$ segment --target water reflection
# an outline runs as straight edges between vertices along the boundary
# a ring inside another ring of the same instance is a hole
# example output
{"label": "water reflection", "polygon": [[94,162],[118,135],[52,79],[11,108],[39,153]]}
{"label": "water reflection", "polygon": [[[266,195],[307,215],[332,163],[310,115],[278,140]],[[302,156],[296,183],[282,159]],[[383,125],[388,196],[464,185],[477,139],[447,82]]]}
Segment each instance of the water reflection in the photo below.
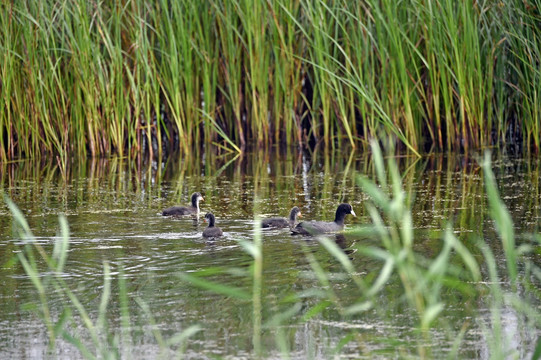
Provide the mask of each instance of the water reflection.
{"label": "water reflection", "polygon": [[[75,292],[92,309],[96,308],[103,280],[103,261],[110,263],[114,272],[122,268],[129,282],[130,298],[141,297],[156,311],[153,315],[165,334],[172,334],[194,323],[202,323],[206,329],[190,343],[189,352],[194,358],[218,356],[251,357],[253,311],[249,303],[222,297],[188,285],[177,276],[180,271],[193,272],[209,268],[227,269],[227,273],[217,273],[208,279],[251,291],[250,273],[252,258],[242,250],[238,240],[252,241],[256,216],[285,216],[293,206],[300,206],[304,220],[332,220],[338,202],[350,202],[359,217],[348,219],[346,228],[350,230],[370,220],[362,204],[367,199],[355,181],[359,173],[375,179],[374,164],[370,154],[327,152],[316,149],[310,152],[287,149],[269,149],[243,155],[212,153],[195,153],[193,157],[151,162],[118,158],[74,161],[62,172],[53,158],[39,162],[23,161],[1,164],[0,188],[14,200],[28,219],[29,225],[46,251],[50,251],[59,228],[57,214],[67,214],[71,233],[70,252],[65,276]],[[482,237],[501,258],[501,245],[488,218],[481,171],[474,157],[454,155],[433,155],[425,158],[397,157],[405,190],[412,197],[416,230],[416,249],[429,259],[437,254],[442,246],[439,235],[446,222],[453,222],[456,233],[477,257],[480,251],[468,240],[473,233]],[[263,329],[262,339],[267,357],[281,357],[274,340],[281,332],[295,357],[327,358],[332,348],[352,329],[358,329],[364,342],[351,342],[344,351],[352,356],[379,350],[390,356],[398,355],[382,338],[415,338],[412,317],[396,317],[396,304],[389,303],[389,322],[382,324],[375,313],[345,321],[331,310],[301,325],[295,319],[276,329]],[[11,234],[12,220],[6,205],[0,205],[0,262],[10,264],[0,269],[0,298],[4,306],[0,312],[0,358],[40,358],[46,353],[47,336],[41,322],[24,310],[24,305],[36,299],[31,285],[20,265],[8,263],[20,248],[20,241]],[[282,300],[300,292],[318,290],[320,286],[305,256],[306,249],[339,280],[343,269],[315,240],[291,237],[287,229],[263,231],[264,275],[262,313],[263,322],[292,306]],[[515,221],[517,233],[539,231],[541,207],[539,159],[517,159],[495,156],[494,168],[501,194]],[[167,206],[188,203],[190,194],[199,190],[203,193],[202,214],[212,210],[225,234],[220,240],[206,241],[201,234],[206,225],[200,218],[170,219],[158,215]],[[376,239],[346,233],[330,237],[347,255],[362,276],[377,271],[381,265],[355,251],[355,243],[379,246]],[[483,356],[487,343],[474,323],[463,357]],[[449,299],[448,321],[460,327],[465,321],[462,299]],[[158,351],[150,332],[138,334],[137,359]],[[439,343],[433,345],[433,354],[440,355],[454,341],[442,335]],[[338,290],[344,297],[356,298],[355,288],[344,282]],[[398,345],[403,354],[416,354],[418,344],[405,342]],[[70,344],[60,343],[57,355],[61,358],[70,358]],[[513,343],[528,348],[533,338],[517,336]],[[312,297],[302,301],[301,313],[318,302]],[[131,311],[136,315],[140,311],[134,303]],[[516,322],[510,314],[510,330]],[[53,297],[53,305],[59,306],[60,300]],[[136,322],[149,324],[143,316]],[[391,288],[398,296],[401,289]]]}

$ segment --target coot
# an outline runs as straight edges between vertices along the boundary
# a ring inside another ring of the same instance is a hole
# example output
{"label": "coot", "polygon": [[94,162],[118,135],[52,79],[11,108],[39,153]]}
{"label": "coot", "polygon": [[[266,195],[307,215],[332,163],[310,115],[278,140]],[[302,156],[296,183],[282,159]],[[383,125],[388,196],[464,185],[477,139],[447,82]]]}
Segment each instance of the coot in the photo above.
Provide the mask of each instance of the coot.
{"label": "coot", "polygon": [[351,205],[346,203],[341,203],[338,207],[336,211],[335,220],[332,222],[317,221],[303,222],[299,223],[296,227],[292,229],[292,234],[316,235],[324,233],[328,233],[340,231],[344,228],[344,220],[346,215],[349,214],[356,216],[355,212],[353,210]]}
{"label": "coot", "polygon": [[215,216],[210,212],[205,215],[205,221],[208,221],[208,226],[203,232],[203,237],[211,238],[212,237],[218,237],[223,235],[223,233],[222,229],[216,226],[215,225]]}
{"label": "coot", "polygon": [[293,228],[298,217],[302,217],[300,209],[296,206],[291,209],[289,216],[289,219],[282,217],[271,218],[263,219],[261,224],[263,228],[271,228],[269,227],[278,228],[284,228],[288,227]]}
{"label": "coot", "polygon": [[191,197],[191,206],[174,206],[163,210],[162,215],[165,216],[176,216],[187,215],[198,214],[200,210],[199,209],[199,202],[205,200],[199,192],[194,192]]}

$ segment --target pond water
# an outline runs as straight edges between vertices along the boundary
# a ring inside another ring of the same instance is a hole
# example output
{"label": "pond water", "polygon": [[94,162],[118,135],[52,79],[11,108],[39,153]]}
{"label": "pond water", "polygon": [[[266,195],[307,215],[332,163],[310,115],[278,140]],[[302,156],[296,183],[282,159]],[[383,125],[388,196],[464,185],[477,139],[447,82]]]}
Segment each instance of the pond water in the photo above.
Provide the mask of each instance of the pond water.
{"label": "pond water", "polygon": [[[371,221],[363,203],[368,199],[357,183],[358,174],[374,179],[374,160],[367,154],[284,151],[265,151],[241,156],[204,154],[162,163],[148,163],[118,159],[77,161],[62,173],[54,162],[23,161],[2,165],[1,188],[22,210],[38,243],[50,254],[59,230],[58,214],[65,214],[70,228],[69,254],[62,277],[95,321],[104,287],[104,263],[111,265],[112,295],[107,309],[111,333],[120,333],[118,273],[122,270],[126,279],[131,326],[129,346],[123,349],[123,358],[143,359],[173,356],[161,348],[153,330],[168,338],[198,323],[202,328],[181,348],[185,358],[206,359],[220,358],[235,359],[263,358],[328,359],[338,350],[337,358],[411,357],[422,354],[439,359],[449,353],[459,333],[463,330],[459,353],[462,358],[490,358],[491,309],[481,298],[458,296],[452,291],[443,292],[445,306],[441,320],[428,337],[419,335],[415,313],[403,302],[403,288],[391,281],[381,298],[380,311],[367,311],[345,318],[331,306],[305,320],[301,320],[321,299],[307,294],[323,289],[306,255],[310,254],[327,271],[344,303],[358,298],[358,289],[345,279],[339,262],[315,239],[292,235],[284,229],[262,231],[263,269],[260,306],[254,307],[252,300],[219,295],[186,281],[180,274],[206,270],[216,272],[207,279],[251,294],[253,259],[238,241],[254,241],[255,216],[286,216],[293,205],[300,206],[304,220],[332,220],[337,204],[349,201],[358,217],[346,217],[347,230]],[[431,260],[442,248],[440,237],[446,223],[452,222],[457,237],[467,245],[471,238],[483,238],[495,254],[500,273],[505,273],[502,247],[488,214],[482,171],[474,158],[461,155],[435,155],[424,158],[397,157],[405,191],[416,196],[413,205],[416,250]],[[51,354],[46,326],[33,308],[40,306],[35,288],[19,263],[13,261],[23,242],[12,232],[14,221],[5,203],[0,208],[0,358],[36,359],[49,357],[71,359],[83,357],[68,340],[60,338]],[[518,241],[526,241],[526,234],[538,233],[541,221],[540,160],[501,156],[494,156],[493,167],[501,195],[512,216]],[[508,335],[510,348],[524,358],[532,355],[540,331],[527,326],[519,313],[509,307],[502,307],[503,331]],[[383,264],[354,250],[359,242],[378,246],[378,239],[362,239],[353,234],[332,237],[348,255],[361,277],[379,271]],[[169,218],[160,215],[161,210],[172,205],[188,204],[191,192],[200,191],[204,197],[201,217]],[[209,240],[202,238],[205,212],[212,211],[225,234],[221,239]],[[68,301],[53,291],[47,294],[53,318],[57,318]],[[89,339],[83,326],[71,325],[84,342]],[[350,333],[355,333],[353,341],[341,342]],[[141,300],[150,310],[142,311]]]}

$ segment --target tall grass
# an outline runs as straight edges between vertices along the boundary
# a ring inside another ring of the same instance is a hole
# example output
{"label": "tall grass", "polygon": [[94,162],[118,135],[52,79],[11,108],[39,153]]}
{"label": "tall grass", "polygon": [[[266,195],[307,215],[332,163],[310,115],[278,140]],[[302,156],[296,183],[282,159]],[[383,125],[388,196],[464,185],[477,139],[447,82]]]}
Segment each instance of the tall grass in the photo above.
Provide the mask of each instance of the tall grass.
{"label": "tall grass", "polygon": [[[535,251],[528,242],[517,246],[511,216],[500,197],[491,167],[490,153],[486,153],[484,159],[480,159],[485,180],[486,196],[505,258],[506,266],[498,268],[490,245],[482,239],[468,238],[469,245],[456,237],[450,223],[442,231],[442,245],[439,253],[428,259],[418,252],[411,208],[415,194],[406,192],[397,166],[391,156],[385,165],[379,146],[372,142],[377,182],[362,177],[358,179],[363,190],[371,199],[365,204],[372,223],[352,231],[368,239],[378,238],[381,243],[376,246],[358,244],[354,246],[364,255],[382,262],[378,273],[360,278],[354,264],[334,242],[324,237],[318,240],[332,254],[359,289],[359,299],[351,304],[344,304],[343,300],[334,295],[328,298],[347,316],[378,309],[387,288],[398,283],[402,286],[404,295],[403,301],[416,312],[419,335],[423,340],[417,350],[417,355],[423,358],[432,358],[431,349],[421,344],[431,343],[431,332],[445,322],[446,297],[455,295],[467,298],[478,298],[491,313],[486,325],[482,326],[488,345],[487,349],[491,358],[503,358],[528,354],[534,356],[541,351],[539,342],[528,349],[517,349],[510,343],[503,313],[505,309],[511,309],[535,327],[539,326],[540,317],[534,309],[541,299],[535,285],[541,279],[538,266],[529,258]],[[467,332],[468,323],[455,327],[450,336],[455,339],[448,356],[455,357],[459,354],[462,340]],[[332,287],[326,277],[320,284],[326,288]],[[521,287],[531,289],[527,296],[522,292]],[[316,262],[313,266],[315,272],[321,272]],[[485,281],[489,282],[488,294],[485,288]],[[504,273],[498,273],[498,269],[504,269]],[[534,240],[532,245],[538,245],[538,241]]]}
{"label": "tall grass", "polygon": [[539,47],[539,1],[529,4],[516,0],[503,3],[468,1],[460,3],[448,0],[433,2],[353,1],[343,0],[304,2],[296,0],[215,0],[201,3],[136,0],[95,2],[87,0],[35,1],[4,1],[0,6],[1,81],[0,86],[0,154],[3,159],[51,154],[63,159],[74,153],[91,156],[138,154],[161,155],[175,149],[187,153],[202,144],[222,146],[238,152],[251,143],[261,146],[274,143],[297,144],[322,141],[329,148],[348,142],[355,147],[368,148],[369,138],[393,133],[402,146],[417,154],[428,149],[463,150],[519,142],[528,150],[539,150]]}
{"label": "tall grass", "polygon": [[537,152],[540,147],[540,139],[538,135],[541,130],[541,118],[538,110],[540,107],[541,73],[539,66],[541,59],[541,51],[539,25],[541,15],[539,11],[541,4],[540,0],[529,3],[518,3],[514,9],[505,7],[504,20],[509,57],[511,58],[510,66],[513,76],[509,81],[508,85],[516,90],[512,95],[518,106],[516,116],[522,116],[524,121],[518,124],[515,131],[522,134],[527,149],[534,148]]}
{"label": "tall grass", "polygon": [[[415,250],[415,239],[413,217],[411,209],[415,194],[405,192],[401,175],[392,159],[385,165],[381,151],[376,143],[372,142],[378,184],[363,177],[359,178],[360,185],[372,200],[366,205],[372,224],[359,230],[363,236],[373,235],[381,240],[381,248],[376,248],[361,246],[360,250],[367,255],[383,262],[382,270],[367,292],[363,292],[368,298],[380,292],[392,277],[398,277],[403,287],[406,301],[417,311],[419,329],[425,331],[429,330],[444,308],[445,304],[441,294],[442,289],[449,284],[462,282],[466,279],[478,282],[481,278],[480,266],[470,252],[455,236],[450,226],[442,230],[442,249],[432,260],[423,259]],[[455,266],[464,267],[464,272],[456,272]],[[453,259],[453,252],[457,255],[457,259]],[[347,262],[347,267],[351,268],[351,264]]]}

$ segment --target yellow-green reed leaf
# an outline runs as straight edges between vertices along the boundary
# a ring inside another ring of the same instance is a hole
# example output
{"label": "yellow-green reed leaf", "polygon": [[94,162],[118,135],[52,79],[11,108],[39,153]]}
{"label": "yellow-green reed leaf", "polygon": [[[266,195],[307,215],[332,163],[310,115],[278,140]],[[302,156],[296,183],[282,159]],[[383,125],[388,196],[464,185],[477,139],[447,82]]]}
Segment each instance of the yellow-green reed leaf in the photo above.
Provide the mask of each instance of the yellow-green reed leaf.
{"label": "yellow-green reed leaf", "polygon": [[172,336],[171,338],[167,339],[165,343],[169,346],[177,345],[185,341],[196,334],[197,333],[203,330],[202,326],[196,324],[189,327],[179,333]]}
{"label": "yellow-green reed leaf", "polygon": [[388,250],[392,250],[392,240],[389,231],[379,213],[375,207],[369,204],[366,205],[366,206],[372,220],[373,225],[372,227],[376,232],[381,239],[384,245]]}
{"label": "yellow-green reed leaf", "polygon": [[333,350],[333,353],[338,355],[335,357],[339,357],[340,352],[345,345],[346,345],[353,340],[357,339],[356,338],[356,334],[353,332],[348,334],[341,339]]}
{"label": "yellow-green reed leaf", "polygon": [[355,227],[350,230],[347,231],[347,234],[350,234],[355,236],[356,237],[365,237],[367,238],[376,236],[378,233],[374,228],[372,225],[361,225]]}
{"label": "yellow-green reed leaf", "polygon": [[20,210],[17,206],[8,196],[4,194],[4,200],[7,204],[13,216],[16,221],[16,223],[20,225],[23,231],[20,235],[22,238],[22,240],[26,240],[33,239],[32,233],[28,224],[24,216]]}
{"label": "yellow-green reed leaf", "polygon": [[372,151],[373,155],[372,157],[374,161],[377,176],[378,180],[382,187],[386,188],[387,184],[387,177],[386,175],[384,161],[382,152],[378,142],[374,139],[370,139],[370,144]]}
{"label": "yellow-green reed leaf", "polygon": [[443,276],[446,272],[448,265],[449,257],[451,249],[451,246],[449,242],[445,242],[443,248],[439,254],[436,258],[430,265],[428,270],[428,274],[435,277],[439,277]]}
{"label": "yellow-green reed leaf", "polygon": [[349,273],[355,272],[355,268],[349,258],[344,252],[335,242],[331,240],[327,237],[318,237],[319,242],[323,245],[332,256],[341,263],[342,267]]}
{"label": "yellow-green reed leaf", "polygon": [[61,235],[56,239],[53,250],[53,258],[56,262],[56,268],[55,270],[58,274],[62,272],[66,261],[69,248],[69,227],[65,216],[60,214],[59,220],[61,232]]}
{"label": "yellow-green reed leaf", "polygon": [[204,111],[200,110],[201,114],[207,119],[210,121],[213,126],[213,127],[218,134],[232,147],[239,153],[243,152],[242,151],[227,135],[217,123],[214,118]]}
{"label": "yellow-green reed leaf", "polygon": [[252,242],[243,240],[237,240],[237,241],[245,251],[249,254],[255,259],[260,258],[261,256],[261,250],[257,245]]}
{"label": "yellow-green reed leaf", "polygon": [[61,335],[64,330],[64,327],[66,323],[71,317],[72,313],[70,308],[69,307],[65,307],[62,311],[61,315],[60,316],[54,325],[54,330],[53,328],[54,333],[54,337],[56,338]]}
{"label": "yellow-green reed leaf", "polygon": [[287,321],[289,321],[303,309],[303,303],[297,303],[286,309],[276,313],[263,325],[263,327],[270,328],[274,328],[282,324]]}
{"label": "yellow-green reed leaf", "polygon": [[365,301],[363,302],[357,303],[353,305],[346,308],[344,312],[347,315],[352,315],[368,311],[373,308],[374,305],[372,301]]}
{"label": "yellow-green reed leaf", "polygon": [[300,291],[287,295],[281,299],[281,302],[288,303],[294,302],[298,302],[300,300],[298,299],[308,298],[312,298],[323,299],[326,297],[326,293],[322,290],[318,288],[310,288],[312,289],[308,289]]}
{"label": "yellow-green reed leaf", "polygon": [[328,301],[329,300],[325,300],[318,303],[312,307],[303,315],[302,319],[303,321],[307,321],[316,316],[326,309],[332,305],[332,302]]}
{"label": "yellow-green reed leaf", "polygon": [[449,355],[448,358],[459,358],[458,353],[460,352],[458,351],[462,349],[463,342],[462,344],[465,335],[469,329],[469,324],[466,320],[463,324],[458,335],[456,335],[454,340],[452,346],[451,350],[448,355]]}
{"label": "yellow-green reed leaf", "polygon": [[492,290],[492,294],[494,301],[501,301],[503,290],[501,287],[500,282],[497,266],[497,263],[493,253],[489,246],[485,242],[480,242],[479,246],[483,254],[490,282],[490,286]]}
{"label": "yellow-green reed leaf", "polygon": [[479,281],[481,278],[481,274],[480,270],[479,265],[473,256],[470,252],[455,236],[451,227],[449,226],[445,229],[444,237],[444,241],[452,246],[452,247],[462,259],[464,263],[469,270],[472,276],[474,281]]}
{"label": "yellow-green reed leaf", "polygon": [[529,265],[531,266],[530,270],[532,274],[536,278],[540,281],[541,281],[541,267],[537,266],[533,264]]}
{"label": "yellow-green reed leaf", "polygon": [[362,176],[358,176],[358,182],[364,192],[368,194],[377,205],[384,209],[388,209],[390,205],[390,201],[387,195],[375,184],[367,178],[361,175]]}
{"label": "yellow-green reed leaf", "polygon": [[322,267],[313,254],[305,245],[303,248],[306,257],[313,271],[321,285],[327,293],[327,298],[334,302],[339,301],[330,284],[328,274]]}
{"label": "yellow-green reed leaf", "polygon": [[476,282],[465,282],[461,279],[455,276],[444,276],[441,280],[442,285],[450,289],[455,289],[459,291],[467,296],[474,296],[479,292],[476,288]]}
{"label": "yellow-green reed leaf", "polygon": [[193,285],[202,289],[208,290],[212,292],[230,297],[239,299],[244,300],[249,300],[252,298],[251,294],[241,289],[209,281],[196,276],[191,275],[186,273],[180,273],[179,277],[184,280],[191,283]]}
{"label": "yellow-green reed leaf", "polygon": [[144,313],[148,318],[147,320],[151,326],[150,327],[153,335],[161,349],[166,348],[166,343],[163,337],[161,332],[157,326],[154,317],[151,312],[150,307],[142,298],[136,296],[135,300]]}
{"label": "yellow-green reed leaf", "polygon": [[97,325],[101,327],[102,329],[106,327],[106,322],[107,308],[111,294],[111,283],[110,266],[108,262],[104,261],[103,266],[103,276],[104,278],[102,294],[98,312],[98,316]]}
{"label": "yellow-green reed leaf", "polygon": [[391,254],[387,251],[380,248],[375,247],[371,247],[361,246],[358,251],[364,255],[372,257],[371,258],[383,261],[387,261],[391,256]]}
{"label": "yellow-green reed leaf", "polygon": [[121,326],[120,337],[120,342],[126,346],[131,343],[132,337],[130,333],[131,329],[131,324],[129,304],[127,283],[123,265],[121,263],[118,267],[118,294],[120,314],[120,322]]}
{"label": "yellow-green reed leaf", "polygon": [[541,337],[538,337],[534,352],[531,358],[533,359],[537,359],[541,358]]}
{"label": "yellow-green reed leaf", "polygon": [[369,296],[373,296],[379,292],[383,287],[390,277],[393,272],[395,263],[394,259],[392,257],[388,256],[385,263],[378,276],[372,285],[367,294]]}
{"label": "yellow-green reed leaf", "polygon": [[430,324],[434,321],[444,308],[444,307],[443,303],[437,303],[430,306],[423,312],[421,320],[421,327],[424,329],[428,329],[430,328]]}
{"label": "yellow-green reed leaf", "polygon": [[195,273],[197,277],[211,276],[217,274],[222,274],[226,271],[229,270],[222,267],[214,266],[210,267],[207,267],[199,270]]}
{"label": "yellow-green reed leaf", "polygon": [[397,194],[396,193],[394,198],[390,201],[390,204],[387,210],[389,216],[390,216],[392,220],[396,222],[400,222],[403,218],[405,214],[405,206],[404,202],[405,194],[401,192]]}
{"label": "yellow-green reed leaf", "polygon": [[80,352],[84,359],[97,359],[97,358],[88,348],[81,340],[81,339],[73,336],[69,333],[67,331],[63,331],[62,336],[67,342],[71,344]]}
{"label": "yellow-green reed leaf", "polygon": [[318,240],[327,250],[334,258],[340,262],[342,266],[350,276],[357,286],[363,291],[367,288],[362,278],[356,274],[356,271],[354,265],[344,251],[333,241],[327,237],[319,237]]}
{"label": "yellow-green reed leaf", "polygon": [[[537,304],[528,302],[520,295],[516,293],[507,293],[505,297],[506,304],[511,304],[517,312],[526,316],[526,318],[531,320],[538,324],[541,323],[541,314]],[[532,359],[538,359],[540,358],[532,357]]]}
{"label": "yellow-green reed leaf", "polygon": [[402,202],[402,198],[405,197],[403,193],[402,180],[402,178],[400,172],[396,163],[393,158],[390,158],[388,162],[390,178],[391,178],[393,192],[393,196],[396,198],[400,198],[401,200]]}
{"label": "yellow-green reed leaf", "polygon": [[535,247],[530,244],[524,244],[520,245],[516,248],[517,254],[518,255],[520,256],[528,254],[534,251]]}
{"label": "yellow-green reed leaf", "polygon": [[403,214],[402,219],[402,225],[400,229],[402,240],[403,246],[406,248],[411,249],[413,245],[414,236],[413,235],[413,225],[412,216],[410,211],[407,211]]}
{"label": "yellow-green reed leaf", "polygon": [[502,243],[506,257],[507,269],[512,282],[515,282],[517,277],[517,256],[515,244],[514,226],[509,213],[506,207],[500,198],[496,182],[491,167],[490,153],[488,150],[485,154],[482,164],[484,174],[486,190],[490,208],[490,213],[495,222],[496,229],[498,230]]}
{"label": "yellow-green reed leaf", "polygon": [[29,263],[27,259],[23,254],[24,253],[17,253],[19,260],[22,265],[25,272],[29,277],[31,281],[36,289],[40,294],[44,294],[45,290],[43,284],[40,279],[40,276],[37,270]]}

